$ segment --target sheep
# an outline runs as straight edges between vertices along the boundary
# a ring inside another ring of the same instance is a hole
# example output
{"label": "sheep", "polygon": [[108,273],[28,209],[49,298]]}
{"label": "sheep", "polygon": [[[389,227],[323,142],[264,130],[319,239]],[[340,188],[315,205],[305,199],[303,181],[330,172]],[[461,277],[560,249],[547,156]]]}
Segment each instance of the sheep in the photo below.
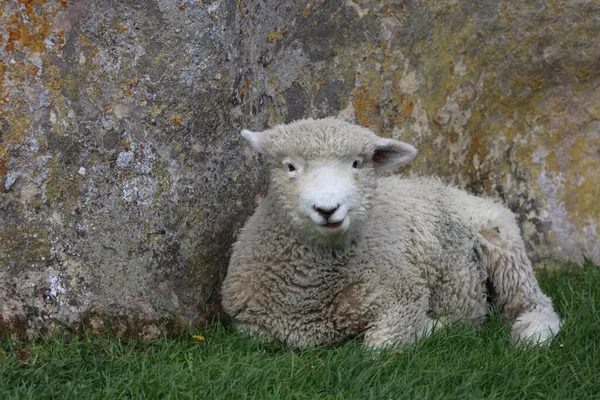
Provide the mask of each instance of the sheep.
{"label": "sheep", "polygon": [[512,321],[511,340],[515,343],[544,344],[560,330],[561,322],[550,300],[539,288],[513,213],[499,203],[487,198],[476,197],[433,178],[405,178],[387,173],[411,161],[418,151],[412,146],[396,140],[379,137],[368,129],[333,118],[305,119],[260,132],[244,130],[240,134],[265,158],[270,174],[270,185],[266,196],[239,234],[222,287],[222,305],[240,330],[258,333],[292,347],[302,348],[326,344],[363,334],[364,347],[373,348],[401,345],[432,333],[436,326],[463,320],[479,325],[487,319],[490,304],[496,306],[504,319]]}

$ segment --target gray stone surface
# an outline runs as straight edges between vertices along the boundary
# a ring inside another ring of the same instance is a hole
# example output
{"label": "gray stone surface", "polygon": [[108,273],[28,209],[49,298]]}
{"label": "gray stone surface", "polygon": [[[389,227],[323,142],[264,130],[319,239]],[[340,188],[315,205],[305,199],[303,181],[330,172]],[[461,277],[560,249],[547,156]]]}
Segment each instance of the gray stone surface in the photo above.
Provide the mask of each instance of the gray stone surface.
{"label": "gray stone surface", "polygon": [[532,259],[539,261],[547,257],[580,260],[583,250],[599,261],[600,179],[600,4],[596,1],[338,1],[287,1],[185,0],[110,1],[18,0],[0,4],[0,330],[32,335],[64,325],[104,329],[151,338],[161,330],[201,322],[218,308],[218,288],[226,268],[231,242],[267,186],[260,159],[246,148],[238,134],[240,128],[260,129],[299,118],[335,115],[369,127],[382,136],[395,137],[414,144],[422,151],[406,173],[437,175],[472,192],[499,198],[518,214]]}

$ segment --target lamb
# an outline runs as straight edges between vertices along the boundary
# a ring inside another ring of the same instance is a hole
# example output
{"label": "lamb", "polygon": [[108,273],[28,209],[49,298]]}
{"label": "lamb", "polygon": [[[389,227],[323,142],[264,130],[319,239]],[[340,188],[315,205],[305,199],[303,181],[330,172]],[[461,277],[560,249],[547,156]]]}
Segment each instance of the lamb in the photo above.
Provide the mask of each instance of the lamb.
{"label": "lamb", "polygon": [[364,347],[376,348],[407,343],[431,333],[438,324],[460,320],[480,324],[486,320],[490,304],[497,306],[503,318],[513,321],[511,338],[514,343],[547,344],[562,324],[550,300],[539,288],[513,213],[493,200],[474,196],[432,178],[404,178],[384,173],[412,161],[417,151],[413,146],[396,140],[381,138],[367,129],[332,118],[302,120],[261,132],[242,131],[242,136],[266,159],[270,174],[270,186],[267,195],[242,230],[234,246],[227,274],[222,287],[222,304],[239,328],[247,332],[258,332],[292,347],[305,348],[364,334]]}

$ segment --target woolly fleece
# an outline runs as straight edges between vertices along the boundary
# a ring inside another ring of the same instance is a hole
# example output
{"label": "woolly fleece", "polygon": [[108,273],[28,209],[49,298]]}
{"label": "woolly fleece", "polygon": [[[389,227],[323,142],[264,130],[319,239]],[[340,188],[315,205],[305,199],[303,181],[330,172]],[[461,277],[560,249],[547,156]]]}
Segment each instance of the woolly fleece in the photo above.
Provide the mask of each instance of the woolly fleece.
{"label": "woolly fleece", "polygon": [[[513,212],[493,200],[475,197],[432,178],[408,179],[396,176],[382,176],[386,161],[398,155],[403,159],[392,166],[412,159],[411,146],[394,140],[380,138],[369,130],[328,117],[322,120],[302,120],[257,134],[247,131],[242,133],[266,158],[271,178],[268,194],[243,229],[234,245],[227,275],[222,288],[222,300],[225,311],[234,318],[240,328],[250,332],[259,332],[293,347],[315,346],[362,334],[365,347],[379,347],[409,342],[432,331],[438,320],[451,321],[466,320],[479,324],[485,321],[490,304],[496,304],[503,317],[513,321],[512,340],[519,343],[545,343],[560,329],[560,321],[549,298],[542,293],[535,278]],[[314,222],[299,215],[297,203],[302,189],[282,166],[282,160],[292,159],[302,163],[305,175],[315,166],[340,165],[358,156],[364,160],[354,176],[354,201],[349,216],[352,222],[347,230],[338,234],[324,235],[315,229]]]}

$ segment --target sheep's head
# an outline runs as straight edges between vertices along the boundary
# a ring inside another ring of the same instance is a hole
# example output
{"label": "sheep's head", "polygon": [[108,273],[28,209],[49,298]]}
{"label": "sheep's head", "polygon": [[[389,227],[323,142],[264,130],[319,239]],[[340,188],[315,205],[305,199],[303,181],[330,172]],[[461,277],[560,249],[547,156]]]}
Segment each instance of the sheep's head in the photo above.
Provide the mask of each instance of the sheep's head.
{"label": "sheep's head", "polygon": [[360,232],[373,206],[378,173],[396,168],[411,161],[416,154],[416,149],[410,145],[395,140],[381,138],[367,129],[332,118],[318,120],[304,120],[285,125],[280,125],[263,132],[242,131],[242,136],[249,141],[253,148],[266,157],[270,170],[270,193],[277,208],[285,220],[301,237],[329,244],[342,244]]}

